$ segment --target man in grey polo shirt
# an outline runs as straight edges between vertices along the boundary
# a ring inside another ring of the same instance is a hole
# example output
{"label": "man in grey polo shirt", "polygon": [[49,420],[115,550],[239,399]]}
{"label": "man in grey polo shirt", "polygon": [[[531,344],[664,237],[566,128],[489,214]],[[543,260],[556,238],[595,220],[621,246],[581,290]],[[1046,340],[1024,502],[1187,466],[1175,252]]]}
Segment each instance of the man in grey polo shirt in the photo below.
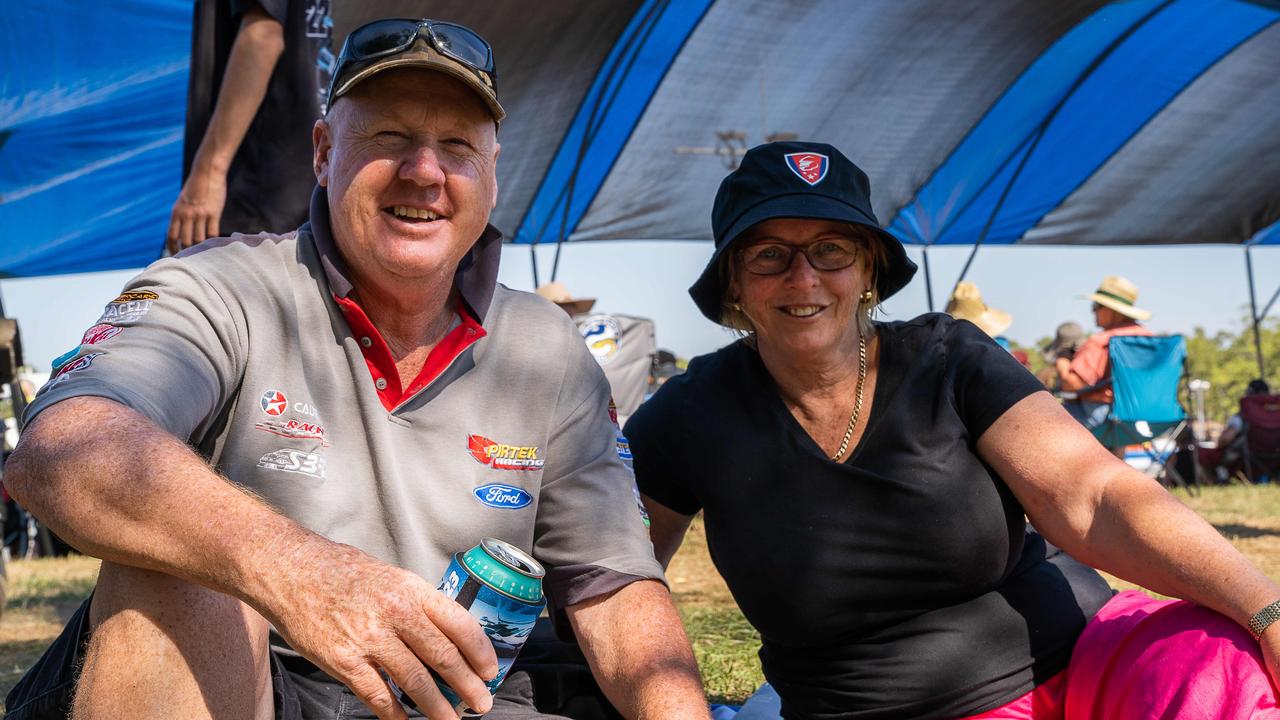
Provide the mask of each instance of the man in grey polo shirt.
{"label": "man in grey polo shirt", "polygon": [[[316,188],[309,223],[294,233],[213,241],[145,269],[106,309],[27,411],[29,425],[5,475],[11,494],[75,546],[104,560],[95,594],[9,698],[9,718],[64,717],[73,691],[77,718],[406,718],[386,678],[390,677],[432,718],[454,717],[424,663],[479,711],[491,708],[484,681],[496,674],[495,652],[473,618],[433,588],[452,554],[492,535],[527,549],[549,568],[545,586],[552,605],[565,611],[602,688],[627,717],[706,718],[698,672],[632,497],[632,480],[616,455],[606,380],[564,312],[538,298],[495,285],[501,237],[486,221],[496,202],[497,123],[503,119],[489,45],[465,27],[426,21],[380,21],[351,33],[334,74],[328,116],[314,128]],[[504,703],[501,689],[491,717],[539,717],[533,709]]]}

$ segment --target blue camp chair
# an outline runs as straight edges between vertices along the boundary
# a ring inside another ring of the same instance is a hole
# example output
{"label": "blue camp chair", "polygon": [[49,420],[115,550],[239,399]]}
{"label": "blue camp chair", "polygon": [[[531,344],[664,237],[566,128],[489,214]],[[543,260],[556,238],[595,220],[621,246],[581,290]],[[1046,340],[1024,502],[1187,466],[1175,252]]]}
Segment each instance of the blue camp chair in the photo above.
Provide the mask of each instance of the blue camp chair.
{"label": "blue camp chair", "polygon": [[1109,380],[1115,397],[1106,420],[1092,431],[1103,445],[1113,449],[1136,445],[1148,456],[1155,471],[1150,474],[1188,488],[1188,483],[1167,461],[1177,448],[1176,443],[1188,423],[1188,415],[1179,401],[1179,388],[1185,373],[1186,347],[1184,338],[1180,335],[1163,336],[1116,336],[1109,340]]}

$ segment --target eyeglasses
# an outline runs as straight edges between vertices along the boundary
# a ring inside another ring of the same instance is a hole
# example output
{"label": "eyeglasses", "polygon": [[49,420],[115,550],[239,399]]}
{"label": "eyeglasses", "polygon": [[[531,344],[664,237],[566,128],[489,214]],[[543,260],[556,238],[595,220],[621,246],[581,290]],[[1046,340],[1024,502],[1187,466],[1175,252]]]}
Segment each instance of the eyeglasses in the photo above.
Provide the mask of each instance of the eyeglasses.
{"label": "eyeglasses", "polygon": [[373,21],[350,32],[343,46],[335,67],[329,91],[330,98],[356,64],[406,51],[420,38],[425,39],[437,52],[465,66],[496,92],[496,73],[491,46],[479,35],[467,27],[452,23],[421,19],[392,18]]}
{"label": "eyeglasses", "polygon": [[738,251],[739,258],[746,270],[754,275],[777,275],[785,272],[790,268],[797,252],[802,253],[813,268],[822,271],[833,271],[849,267],[856,261],[859,246],[856,241],[843,238],[832,238],[817,241],[805,246],[800,246],[769,242],[754,244],[743,248]]}

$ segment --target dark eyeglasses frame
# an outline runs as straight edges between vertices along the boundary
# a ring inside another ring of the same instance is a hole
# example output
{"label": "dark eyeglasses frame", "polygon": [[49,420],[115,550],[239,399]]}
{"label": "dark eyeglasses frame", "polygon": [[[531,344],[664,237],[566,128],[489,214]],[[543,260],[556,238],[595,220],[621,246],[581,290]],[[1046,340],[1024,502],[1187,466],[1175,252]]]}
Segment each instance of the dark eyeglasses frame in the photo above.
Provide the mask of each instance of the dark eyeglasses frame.
{"label": "dark eyeglasses frame", "polygon": [[[815,241],[804,246],[800,246],[777,242],[768,242],[754,243],[738,249],[736,253],[745,270],[753,275],[762,276],[771,276],[783,274],[789,271],[793,264],[797,253],[803,254],[806,260],[813,269],[820,272],[831,272],[846,269],[856,263],[858,255],[862,248],[859,244],[853,241],[853,249],[849,263],[836,267],[820,268],[810,253],[816,246],[833,241],[829,238]],[[773,272],[759,272],[751,269],[748,265],[744,255],[747,250],[760,245],[764,245],[785,248],[788,253],[784,264],[780,270]]]}
{"label": "dark eyeglasses frame", "polygon": [[[412,47],[422,36],[436,52],[461,64],[497,91],[497,74],[494,62],[492,48],[484,38],[469,28],[455,23],[425,19],[395,18],[384,18],[367,23],[350,32],[335,64],[328,95],[331,103],[334,90],[340,86],[343,77],[352,65],[400,53]],[[362,32],[373,26],[390,22],[405,23],[404,27],[412,27],[414,31],[407,35],[407,39],[396,46],[370,53],[359,52]],[[456,29],[469,36],[486,50],[485,65],[479,65],[449,50],[436,36],[437,27]]]}

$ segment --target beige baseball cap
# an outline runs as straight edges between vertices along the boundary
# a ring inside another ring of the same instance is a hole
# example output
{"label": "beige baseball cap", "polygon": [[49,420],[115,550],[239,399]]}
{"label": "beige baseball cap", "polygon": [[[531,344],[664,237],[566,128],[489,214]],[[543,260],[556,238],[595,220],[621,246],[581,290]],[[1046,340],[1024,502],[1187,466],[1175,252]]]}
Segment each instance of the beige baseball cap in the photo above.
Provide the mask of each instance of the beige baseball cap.
{"label": "beige baseball cap", "polygon": [[[421,32],[424,27],[429,30],[437,26],[461,29],[488,45],[479,35],[468,29],[452,23],[435,23],[429,20],[385,19],[366,24],[350,33],[335,64],[335,70],[327,101],[328,106],[362,81],[386,70],[401,67],[418,67],[444,73],[462,82],[479,96],[499,124],[507,115],[496,97],[496,68],[491,71],[476,68],[442,53],[434,45],[436,35]],[[416,35],[404,49],[365,59],[358,58],[357,48],[363,31],[393,22],[419,25]]]}

